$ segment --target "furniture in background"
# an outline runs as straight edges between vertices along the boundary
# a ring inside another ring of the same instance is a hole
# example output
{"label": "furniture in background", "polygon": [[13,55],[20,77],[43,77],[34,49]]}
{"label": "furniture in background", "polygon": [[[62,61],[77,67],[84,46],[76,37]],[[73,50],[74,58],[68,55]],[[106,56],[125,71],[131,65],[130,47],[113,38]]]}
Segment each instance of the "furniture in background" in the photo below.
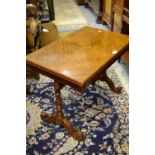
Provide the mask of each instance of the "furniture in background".
{"label": "furniture in background", "polygon": [[[129,6],[126,6],[126,3],[123,8],[123,12],[122,21],[122,27],[121,32],[125,34],[129,34]],[[127,4],[128,4],[128,3],[127,2]]]}
{"label": "furniture in background", "polygon": [[55,24],[51,22],[47,22],[49,23],[41,23],[40,25],[41,29],[40,34],[39,46],[40,48],[47,45],[48,44],[58,39],[58,37],[59,39],[58,30]]}
{"label": "furniture in background", "polygon": [[[121,33],[126,34],[130,35],[129,34],[129,7],[125,5],[123,11],[122,24],[122,28]],[[126,52],[126,54],[125,52],[123,56],[122,54],[122,59],[124,60],[127,65],[129,65],[129,51]]]}
{"label": "furniture in background", "polygon": [[[35,0],[36,1],[25,1],[27,2],[26,7],[26,51],[29,52],[33,52],[36,48],[37,50],[37,45],[39,37],[38,33],[39,31],[39,21],[38,17],[39,7],[38,5],[39,1]],[[29,3],[30,2],[32,3]]]}
{"label": "furniture in background", "polygon": [[[114,9],[113,7],[112,22],[112,28],[111,26],[112,31],[118,32],[129,35],[129,0],[115,0]],[[126,51],[124,55],[122,55],[122,58],[126,65],[129,65],[129,51]]]}
{"label": "furniture in background", "polygon": [[[39,44],[39,21],[38,17],[39,7],[39,0],[27,0],[26,3],[26,54],[30,53],[36,50],[37,48],[38,50]],[[26,68],[26,78],[32,78],[39,79],[39,74],[33,71],[31,68],[27,67]],[[28,93],[29,91],[29,89],[27,85],[26,90]]]}
{"label": "furniture in background", "polygon": [[[129,4],[129,0],[104,0],[103,5],[103,14],[102,18],[103,22],[105,22],[111,29],[111,31],[120,32],[120,33],[129,34]],[[122,57],[126,64],[128,65],[129,63],[129,55],[127,51]]]}
{"label": "furniture in background", "polygon": [[111,26],[112,31],[121,32],[122,28],[122,23],[123,9],[126,1],[127,2],[126,0],[114,0],[113,12],[112,21],[112,28]]}
{"label": "furniture in background", "polygon": [[[126,0],[104,0],[103,7],[103,14],[102,19],[111,29],[111,30],[119,32],[121,32],[122,25],[122,21],[123,7]],[[113,16],[114,11],[115,13]]]}
{"label": "furniture in background", "polygon": [[76,0],[76,1],[78,5],[82,5],[86,3],[84,2],[87,0]]}
{"label": "furniture in background", "polygon": [[[40,46],[40,39],[43,44],[41,44],[41,46],[45,45],[45,44],[50,42],[49,33],[51,37],[51,41],[53,41],[53,38],[57,38],[58,34],[54,33],[56,32],[52,29],[56,30],[53,23],[52,25],[51,22],[55,18],[54,9],[53,0],[27,0],[26,3],[27,3],[26,6],[26,51],[28,52],[32,52],[39,48]],[[44,31],[47,27],[47,32],[42,32],[43,28],[44,26]],[[52,37],[51,33],[54,32],[53,36]],[[42,34],[40,37],[40,33]],[[42,24],[45,23],[47,24]],[[41,37],[42,37],[44,38],[40,38]],[[51,25],[51,29],[50,27]],[[46,36],[48,37],[45,37]]]}
{"label": "furniture in background", "polygon": [[86,0],[86,7],[90,7],[94,12],[97,16],[96,22],[98,23],[102,23],[103,9],[103,1],[105,0]]}
{"label": "furniture in background", "polygon": [[80,141],[84,138],[83,133],[74,129],[74,127],[64,114],[62,109],[61,92],[61,88],[66,84],[71,86],[78,90],[78,91],[83,92],[88,85],[96,83],[96,80],[106,81],[109,86],[113,91],[117,93],[121,93],[121,87],[116,87],[110,78],[106,74],[106,70],[127,50],[129,46],[128,41],[128,36],[123,34],[110,32],[94,28],[89,27],[85,27],[63,38],[61,38],[31,54],[27,55],[27,59],[26,62],[28,66],[42,74],[50,77],[54,79],[54,84],[56,108],[56,113],[53,115],[42,112],[41,116],[42,120],[47,123],[54,123],[62,126],[68,131],[69,135],[76,139]]}
{"label": "furniture in background", "polygon": [[103,22],[105,22],[111,29],[112,23],[112,18],[113,8],[115,0],[104,0],[103,3],[103,14],[102,18]]}
{"label": "furniture in background", "polygon": [[[53,0],[46,0],[48,1],[42,0],[27,0],[26,3],[26,54],[28,54],[35,51],[41,47],[42,47],[57,39],[58,39],[58,32],[56,27],[53,23],[49,22],[54,19],[54,15],[53,11],[54,11],[52,4]],[[27,79],[32,78],[39,79],[39,74],[35,72],[31,68],[27,67],[26,68],[26,77]],[[45,16],[40,16],[43,14],[45,14]],[[47,18],[48,16],[49,18]],[[50,17],[49,16],[50,14]]]}

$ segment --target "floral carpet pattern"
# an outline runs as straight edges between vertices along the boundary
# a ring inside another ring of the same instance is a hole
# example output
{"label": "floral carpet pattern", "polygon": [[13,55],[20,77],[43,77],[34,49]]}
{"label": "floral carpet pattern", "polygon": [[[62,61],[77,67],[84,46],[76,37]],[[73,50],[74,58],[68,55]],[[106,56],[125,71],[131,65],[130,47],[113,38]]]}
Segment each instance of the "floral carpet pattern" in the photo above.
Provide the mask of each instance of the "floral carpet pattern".
{"label": "floral carpet pattern", "polygon": [[[95,85],[91,85],[87,88],[83,94],[81,94],[69,86],[65,86],[61,91],[63,106],[64,113],[76,128],[81,130],[84,133],[85,137],[83,141],[79,142],[68,136],[68,134],[65,130],[57,125],[44,123],[39,117],[42,111],[50,113],[55,112],[53,80],[43,76],[41,76],[40,80],[36,82],[31,81],[30,92],[27,96],[27,117],[26,121],[27,125],[27,135],[26,139],[27,143],[26,154],[29,155],[85,155],[85,154],[92,155],[128,155],[128,96],[124,89],[120,95],[113,93],[109,88],[106,83],[99,81],[96,82]],[[121,84],[114,70],[109,68],[108,74],[112,79],[116,85],[121,85]]]}

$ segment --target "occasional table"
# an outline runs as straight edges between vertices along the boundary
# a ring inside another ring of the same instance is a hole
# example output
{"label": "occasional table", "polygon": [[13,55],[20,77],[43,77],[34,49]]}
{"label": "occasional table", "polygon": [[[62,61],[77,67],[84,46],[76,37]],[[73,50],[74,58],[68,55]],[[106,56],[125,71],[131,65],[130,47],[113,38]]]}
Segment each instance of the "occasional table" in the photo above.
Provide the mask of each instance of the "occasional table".
{"label": "occasional table", "polygon": [[129,46],[129,39],[127,35],[122,34],[114,32],[110,32],[90,27],[85,27],[72,33],[62,39],[61,38],[38,50],[28,55],[27,54],[26,62],[28,66],[40,73],[54,79],[54,86],[56,102],[56,110],[55,114],[42,113],[41,117],[44,122],[50,123],[54,123],[62,126],[68,131],[69,135],[80,141],[84,137],[82,131],[76,131],[73,126],[70,122],[64,115],[62,110],[62,106],[60,90],[65,85],[69,85],[73,87],[78,91],[83,92],[88,85],[95,83],[96,80],[106,81],[109,86],[114,92],[119,93],[121,92],[121,87],[115,87],[111,79],[106,75],[106,71],[108,67],[116,61],[123,54],[128,50]]}

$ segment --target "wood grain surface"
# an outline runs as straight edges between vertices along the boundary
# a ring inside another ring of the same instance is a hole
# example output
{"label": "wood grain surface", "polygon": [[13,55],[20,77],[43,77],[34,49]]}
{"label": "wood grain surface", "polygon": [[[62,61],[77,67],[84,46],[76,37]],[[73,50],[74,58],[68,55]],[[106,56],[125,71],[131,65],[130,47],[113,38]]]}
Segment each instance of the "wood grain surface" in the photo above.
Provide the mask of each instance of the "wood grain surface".
{"label": "wood grain surface", "polygon": [[27,64],[44,74],[52,77],[59,80],[60,82],[68,84],[73,85],[79,89],[84,89],[87,85],[96,80],[97,77],[103,72],[115,61],[128,49],[129,44],[129,40],[128,36],[115,32],[110,32],[90,27],[85,27],[81,29],[70,34],[62,39],[61,38],[34,52],[28,55],[27,56]]}

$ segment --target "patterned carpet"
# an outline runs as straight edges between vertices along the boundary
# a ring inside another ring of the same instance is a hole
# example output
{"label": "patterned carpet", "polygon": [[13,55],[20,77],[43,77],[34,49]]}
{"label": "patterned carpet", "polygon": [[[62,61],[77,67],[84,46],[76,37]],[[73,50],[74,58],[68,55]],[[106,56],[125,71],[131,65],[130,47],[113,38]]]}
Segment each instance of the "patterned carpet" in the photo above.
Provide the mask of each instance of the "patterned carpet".
{"label": "patterned carpet", "polygon": [[[77,129],[81,129],[85,136],[85,138],[83,141],[79,142],[68,136],[67,132],[62,128],[57,125],[53,124],[49,125],[41,121],[40,116],[41,112],[44,111],[51,113],[53,113],[55,109],[54,99],[53,84],[53,80],[43,76],[41,76],[40,80],[36,82],[31,80],[26,82],[31,84],[31,88],[30,86],[31,93],[27,95],[27,138],[26,136],[27,144],[27,155],[58,155],[62,154],[69,155],[82,155],[86,154],[103,155],[118,155],[116,154],[124,155],[128,154],[128,96],[124,88],[120,95],[113,93],[109,88],[106,83],[98,81],[96,83],[94,86],[90,85],[82,95],[69,86],[65,86],[61,91],[63,102],[63,108],[66,115],[69,119],[74,125]],[[108,74],[112,79],[116,85],[121,85],[116,73],[111,67],[108,71]]]}
{"label": "patterned carpet", "polygon": [[[128,115],[129,111],[128,106],[128,94],[124,88],[120,96],[112,92],[109,88],[106,83],[97,81],[94,86],[90,85],[82,95],[69,86],[65,86],[61,91],[62,98],[63,102],[63,108],[65,113],[68,118],[73,124],[77,129],[81,129],[85,136],[85,138],[83,141],[79,142],[68,136],[68,133],[62,128],[57,125],[51,124],[49,125],[43,122],[40,117],[41,112],[44,111],[51,113],[55,111],[53,84],[53,80],[41,75],[40,76],[40,80],[27,79],[27,85],[30,92],[27,96],[27,107],[26,120],[27,128],[26,143],[27,141],[26,150],[26,154],[29,155],[85,155],[85,154],[92,155],[125,155],[129,154],[128,152],[129,142],[128,135],[129,137],[128,129],[129,119]],[[72,31],[89,24],[73,0],[54,0],[56,20],[54,22],[57,26],[61,37],[64,37]],[[118,73],[114,65],[108,69],[108,74],[117,86],[124,85],[118,77]]]}

